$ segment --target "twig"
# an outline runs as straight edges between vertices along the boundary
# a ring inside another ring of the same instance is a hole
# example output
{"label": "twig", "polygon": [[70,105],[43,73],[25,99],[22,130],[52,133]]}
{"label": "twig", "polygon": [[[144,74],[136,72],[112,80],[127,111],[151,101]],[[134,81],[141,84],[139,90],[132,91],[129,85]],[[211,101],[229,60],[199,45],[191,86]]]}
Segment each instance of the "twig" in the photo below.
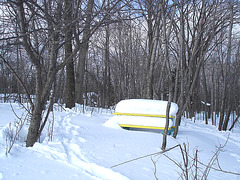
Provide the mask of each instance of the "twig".
{"label": "twig", "polygon": [[54,113],[52,110],[52,121],[49,121],[48,134],[49,132],[49,141],[52,141],[53,139],[53,134],[54,120]]}
{"label": "twig", "polygon": [[171,150],[181,145],[179,144],[176,145],[168,149],[158,152],[154,153],[139,157],[126,161],[123,162],[115,165],[110,168],[112,168],[125,164],[130,162],[145,158],[151,156],[155,155],[159,155]]}
{"label": "twig", "polygon": [[[226,145],[228,141],[229,137],[229,134],[226,141],[223,145],[220,145],[217,149],[217,150],[212,157],[207,166],[206,164],[205,164],[200,161],[197,160],[198,163],[205,167],[206,167],[206,168],[203,174],[205,174],[206,169],[207,170],[209,174],[210,169],[214,169],[213,170],[229,174],[238,175],[240,175],[240,173],[233,172],[224,170],[220,168],[220,166],[219,164],[218,166],[219,168],[216,168],[212,166],[215,160],[218,160],[218,156],[220,152]],[[195,159],[189,155],[188,155],[191,159]]]}
{"label": "twig", "polygon": [[2,55],[0,55],[0,59],[3,61],[7,68],[11,71],[18,81],[23,88],[24,91],[31,106],[32,111],[34,109],[34,105],[30,96],[30,92],[29,94],[27,87],[26,86],[20,77],[17,73],[8,62]]}
{"label": "twig", "polygon": [[[190,168],[194,166],[195,168],[195,174],[193,175],[193,179],[196,180],[198,179],[199,173],[198,171],[200,171],[202,175],[201,174],[201,179],[207,179],[209,173],[211,169],[217,171],[229,174],[237,175],[239,176],[240,174],[240,173],[239,173],[228,171],[223,170],[220,166],[219,159],[218,161],[218,156],[219,154],[226,145],[228,141],[229,137],[229,135],[225,143],[224,144],[219,146],[207,165],[198,160],[198,151],[197,149],[194,158],[191,156],[189,154],[185,146],[183,149],[180,144],[179,146],[180,150],[183,157],[183,167],[180,163],[164,154],[163,155],[169,159],[171,161],[178,167],[180,168],[183,173],[179,176],[183,179],[188,179],[189,174],[187,174]],[[193,162],[192,166],[188,168],[187,163],[186,164],[187,160],[185,159],[189,157],[193,160]],[[205,167],[205,170],[203,171],[198,167],[199,165],[197,164],[199,164]],[[217,162],[218,168],[213,167],[213,165],[216,160]]]}
{"label": "twig", "polygon": [[[151,157],[152,163],[153,161],[154,169],[154,176],[156,180],[158,180],[157,173],[157,167],[156,162],[159,160],[154,161],[156,160],[152,160],[154,159]],[[158,160],[160,158],[159,156]]]}
{"label": "twig", "polygon": [[9,154],[11,150],[17,138],[17,137],[22,129],[24,125],[28,115],[27,113],[23,121],[22,122],[22,117],[19,122],[20,123],[16,128],[15,136],[14,137],[12,141],[11,139],[9,150],[8,148],[8,152]]}
{"label": "twig", "polygon": [[21,118],[18,116],[13,107],[11,101],[10,102],[10,106],[12,110],[12,111],[16,117],[16,118],[20,120]]}
{"label": "twig", "polygon": [[6,135],[6,152],[5,153],[7,157],[8,154],[8,139]]}
{"label": "twig", "polygon": [[197,173],[198,169],[198,167],[197,169],[198,165],[197,162],[198,164],[198,159],[197,161],[198,158],[197,153],[198,155],[198,150],[196,150],[195,157],[195,174],[194,179],[197,180],[197,176],[198,172]]}

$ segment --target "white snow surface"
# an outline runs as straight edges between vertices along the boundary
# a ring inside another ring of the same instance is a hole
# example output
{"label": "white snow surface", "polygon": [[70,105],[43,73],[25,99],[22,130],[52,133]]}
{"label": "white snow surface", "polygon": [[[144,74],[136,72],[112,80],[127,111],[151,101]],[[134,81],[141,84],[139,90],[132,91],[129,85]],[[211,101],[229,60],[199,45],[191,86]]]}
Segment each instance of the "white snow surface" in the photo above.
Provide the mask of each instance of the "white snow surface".
{"label": "white snow surface", "polygon": [[[128,100],[123,100],[118,103],[116,107],[115,111],[119,113],[134,113],[145,114],[162,115],[166,115],[166,113],[167,101],[156,100],[144,99],[126,99]],[[178,108],[177,104],[172,102],[171,105],[169,113],[169,115],[174,116],[175,116],[178,110]]]}
{"label": "white snow surface", "polygon": [[[10,153],[6,154],[6,134],[8,131],[10,121],[13,127],[16,118],[11,109],[10,104],[0,104],[0,180],[53,180],[79,179],[88,180],[151,180],[155,179],[154,171],[155,167],[153,163],[156,160],[156,175],[158,179],[171,180],[182,179],[179,178],[182,173],[180,168],[166,157],[166,155],[177,162],[182,164],[181,151],[177,148],[165,153],[165,155],[150,156],[133,161],[111,168],[114,165],[143,156],[161,151],[162,137],[162,133],[156,133],[133,131],[129,131],[122,129],[113,121],[108,121],[113,115],[111,110],[98,109],[87,107],[83,111],[83,107],[78,106],[72,110],[68,109],[64,110],[55,104],[54,112],[49,119],[54,121],[53,140],[49,142],[48,131],[49,122],[47,123],[39,142],[32,147],[26,148],[25,143],[27,132],[27,125],[23,128],[16,141]],[[216,151],[216,147],[224,144],[228,138],[227,144],[224,148],[224,151],[220,152],[218,160],[223,170],[240,173],[240,134],[239,125],[231,132],[219,132],[215,126],[209,125],[205,125],[203,118],[196,119],[196,123],[186,118],[182,118],[182,122],[176,140],[169,136],[167,137],[167,149],[179,144],[187,143],[189,154],[193,156],[195,151],[198,150],[198,159],[207,165]],[[214,180],[223,180],[227,179],[236,180],[240,180],[240,176],[211,170],[208,179]],[[12,104],[17,115],[21,117],[26,112],[17,104]],[[205,170],[202,166],[200,170]],[[215,162],[214,167],[217,167]]]}

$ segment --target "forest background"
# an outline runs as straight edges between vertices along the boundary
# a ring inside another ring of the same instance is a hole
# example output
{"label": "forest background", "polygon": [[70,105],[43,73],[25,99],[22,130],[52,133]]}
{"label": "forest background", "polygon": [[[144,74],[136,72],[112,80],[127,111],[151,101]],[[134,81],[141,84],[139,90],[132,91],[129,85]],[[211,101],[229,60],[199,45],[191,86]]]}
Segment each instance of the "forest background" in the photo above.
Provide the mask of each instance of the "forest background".
{"label": "forest background", "polygon": [[[239,59],[240,47],[239,15],[240,5],[238,0],[218,0],[214,1],[200,0],[95,0],[2,0],[0,4],[0,85],[0,93],[4,95],[4,101],[8,101],[9,95],[14,93],[16,101],[23,102],[23,93],[27,99],[29,104],[26,108],[30,115],[30,125],[26,145],[32,147],[40,135],[48,116],[44,114],[45,110],[50,111],[54,102],[65,104],[67,108],[72,108],[77,103],[91,106],[108,108],[123,99],[141,98],[166,100],[177,103],[179,108],[176,119],[176,128],[172,136],[176,137],[183,113],[190,118],[194,118],[196,112],[204,112],[205,124],[210,117],[213,125],[218,125],[219,131],[231,129],[238,120],[239,115],[240,67]],[[230,114],[235,118],[229,123]],[[216,122],[217,116],[220,122]]]}

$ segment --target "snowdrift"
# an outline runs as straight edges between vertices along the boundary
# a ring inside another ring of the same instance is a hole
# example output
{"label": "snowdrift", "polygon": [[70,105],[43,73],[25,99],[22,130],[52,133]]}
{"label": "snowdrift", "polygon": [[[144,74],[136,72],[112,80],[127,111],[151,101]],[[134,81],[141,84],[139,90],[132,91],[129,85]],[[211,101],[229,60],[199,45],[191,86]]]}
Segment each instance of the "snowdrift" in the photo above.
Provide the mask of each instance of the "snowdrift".
{"label": "snowdrift", "polygon": [[[49,140],[49,136],[48,125],[43,131],[41,138],[41,143],[36,143],[33,147],[25,148],[25,141],[27,136],[28,124],[26,124],[26,131],[22,132],[21,137],[17,139],[10,153],[6,157],[6,136],[9,131],[9,123],[14,124],[16,112],[19,117],[27,111],[16,103],[8,104],[0,104],[0,180],[43,180],[47,179],[62,180],[74,180],[78,179],[91,180],[150,180],[157,179],[172,180],[183,178],[182,170],[178,165],[183,166],[182,152],[177,148],[167,152],[167,156],[159,155],[148,157],[145,156],[151,154],[161,151],[162,138],[162,134],[158,133],[151,133],[127,131],[123,130],[117,123],[108,120],[112,117],[112,110],[95,108],[77,105],[77,108],[67,109],[63,110],[62,106],[54,104],[54,115],[52,112],[49,117],[49,122],[54,119],[53,136],[52,140]],[[199,113],[194,121],[185,117],[182,117],[177,139],[167,137],[167,149],[180,144],[188,144],[188,151],[190,156],[197,152],[197,159],[205,165],[198,163],[197,171],[199,179],[204,178],[211,180],[240,180],[240,176],[219,171],[209,168],[210,162],[217,170],[220,166],[224,171],[240,172],[240,127],[239,122],[232,132],[226,131],[219,132],[216,126],[211,126],[211,118],[206,126],[204,116]],[[195,168],[195,161],[190,160],[188,165],[189,179],[193,179],[196,177],[191,168]],[[213,156],[215,157],[216,148],[226,143],[228,141],[225,147],[221,152],[213,163]],[[139,159],[134,161],[117,166],[116,165],[134,159]],[[168,159],[170,158],[179,164],[176,164]],[[12,111],[11,105],[15,109],[15,113]],[[205,170],[209,170],[207,176]],[[147,158],[138,158],[143,156]],[[108,123],[108,127],[104,126]]]}
{"label": "snowdrift", "polygon": [[[115,113],[112,113],[116,116],[114,116],[109,120],[115,122],[121,127],[125,129],[134,130],[147,130],[162,131],[165,129],[166,119],[166,115],[167,101],[156,100],[138,99],[129,99],[127,100],[123,100],[119,102],[116,106]],[[171,103],[171,105],[169,115],[169,125],[168,132],[169,134],[174,130],[175,118],[178,108],[177,104],[173,103]]]}

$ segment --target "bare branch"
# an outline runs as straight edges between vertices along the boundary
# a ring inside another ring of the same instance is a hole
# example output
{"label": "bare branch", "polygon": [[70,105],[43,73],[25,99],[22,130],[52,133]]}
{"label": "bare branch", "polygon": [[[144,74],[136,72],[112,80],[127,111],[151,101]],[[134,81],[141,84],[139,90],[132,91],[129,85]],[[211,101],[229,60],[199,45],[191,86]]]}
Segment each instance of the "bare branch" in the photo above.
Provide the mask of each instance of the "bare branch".
{"label": "bare branch", "polygon": [[13,74],[16,78],[20,84],[23,88],[27,97],[28,100],[31,106],[32,111],[34,109],[34,105],[30,96],[30,93],[29,93],[27,88],[22,80],[17,73],[8,62],[0,53],[0,57],[1,59],[8,68]]}

